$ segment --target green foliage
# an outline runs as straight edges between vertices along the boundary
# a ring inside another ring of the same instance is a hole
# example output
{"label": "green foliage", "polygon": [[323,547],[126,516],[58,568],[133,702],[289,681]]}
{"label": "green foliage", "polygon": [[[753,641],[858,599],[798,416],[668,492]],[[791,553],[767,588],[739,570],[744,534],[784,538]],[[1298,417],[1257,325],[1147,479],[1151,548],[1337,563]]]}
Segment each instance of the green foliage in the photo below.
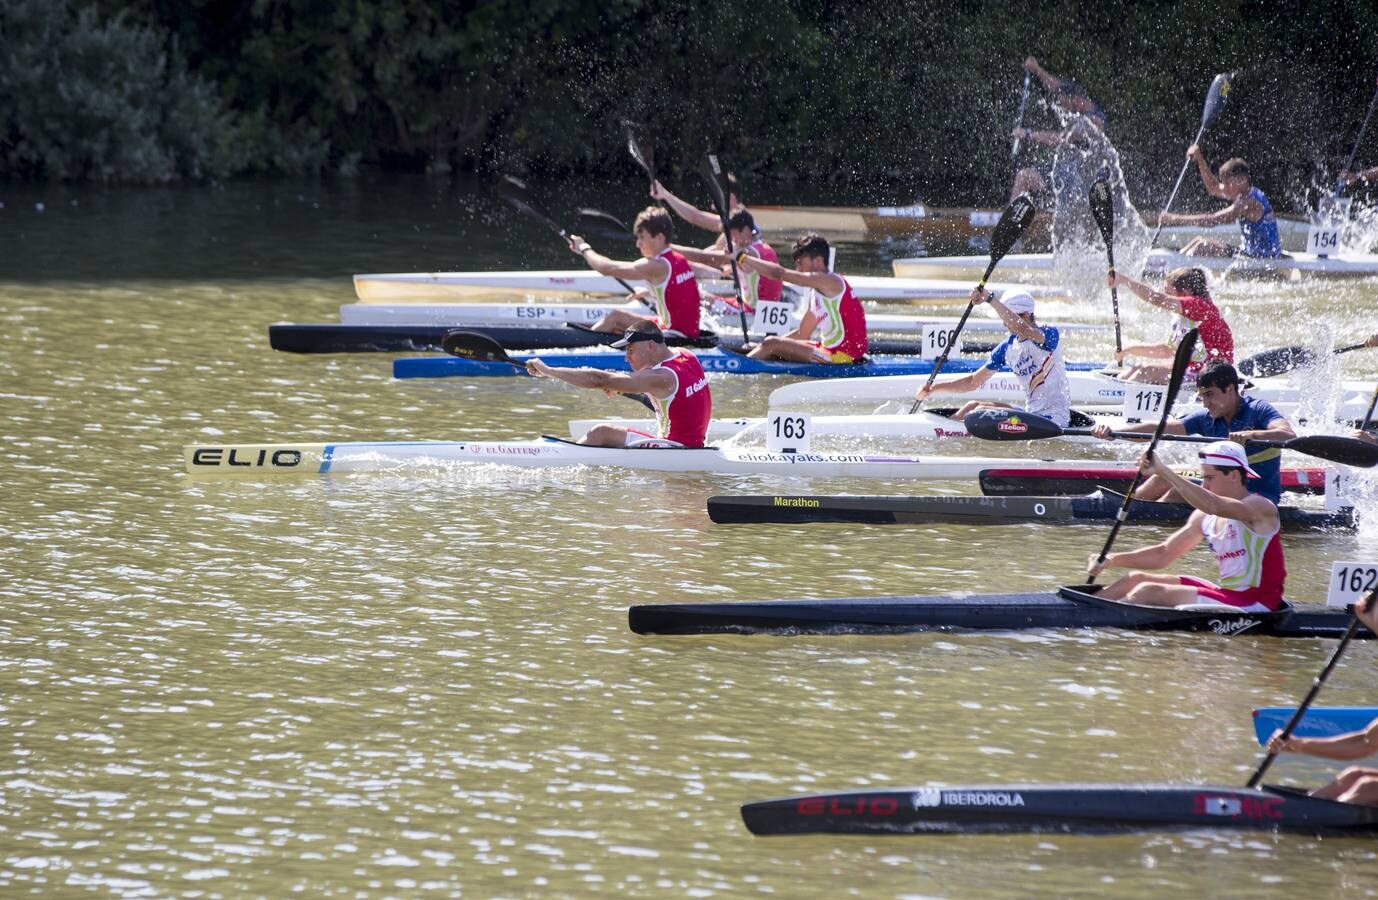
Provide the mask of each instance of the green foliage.
{"label": "green foliage", "polygon": [[[639,122],[668,181],[689,179],[704,150],[719,150],[733,168],[754,180],[786,179],[859,202],[991,203],[1004,195],[1013,171],[1009,142],[1027,54],[1083,85],[1108,111],[1107,134],[1119,149],[1132,191],[1151,205],[1165,197],[1198,123],[1205,90],[1215,72],[1240,70],[1236,94],[1203,143],[1210,160],[1245,155],[1259,180],[1281,205],[1301,205],[1328,182],[1349,146],[1378,74],[1378,11],[1373,0],[1302,0],[1282,5],[1255,0],[1158,0],[1098,5],[1062,0],[1033,4],[970,0],[862,4],[820,0],[763,0],[728,5],[714,0],[339,0],[95,0],[97,9],[73,13],[65,0],[1,0],[0,90],[18,101],[5,111],[0,175],[142,180],[379,166],[420,170],[500,170],[565,175],[595,172],[635,177],[617,126],[623,118]],[[1034,86],[1025,124],[1054,127],[1045,92]],[[1199,186],[1189,183],[1182,201],[1202,204]]]}

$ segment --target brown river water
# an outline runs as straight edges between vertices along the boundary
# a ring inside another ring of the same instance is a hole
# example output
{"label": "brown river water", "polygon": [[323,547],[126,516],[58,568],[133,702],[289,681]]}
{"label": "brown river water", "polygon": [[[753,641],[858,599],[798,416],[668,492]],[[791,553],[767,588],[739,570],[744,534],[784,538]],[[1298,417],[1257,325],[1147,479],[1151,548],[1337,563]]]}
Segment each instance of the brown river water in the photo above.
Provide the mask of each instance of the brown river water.
{"label": "brown river water", "polygon": [[[238,483],[191,482],[181,468],[184,442],[529,437],[564,432],[567,418],[634,414],[625,402],[532,380],[393,381],[385,355],[292,356],[268,350],[270,321],[328,321],[352,295],[352,272],[574,266],[576,259],[467,185],[403,179],[149,191],[4,190],[5,258],[0,264],[0,421],[5,473],[0,529],[0,894],[217,897],[221,895],[732,896],[1361,895],[1378,894],[1378,846],[1371,841],[1225,832],[1082,836],[752,838],[739,821],[740,803],[802,791],[902,784],[1088,781],[1244,782],[1262,757],[1252,736],[1251,707],[1296,704],[1334,642],[1122,633],[644,638],[626,629],[626,606],[640,602],[1040,589],[1076,578],[1105,527],[720,527],[707,522],[705,497],[732,492],[972,492],[971,486],[484,467]],[[1229,286],[1218,295],[1245,349],[1293,342],[1328,320],[1343,339],[1374,331],[1376,282],[1311,287]],[[1353,534],[1289,534],[1290,595],[1321,600],[1331,560],[1375,558],[1378,525]],[[1320,698],[1323,705],[1373,705],[1376,647],[1353,646]],[[776,381],[714,376],[720,414],[760,414]],[[838,269],[879,273],[911,247],[844,245]],[[598,203],[630,217],[638,200],[626,191],[590,196],[564,185],[552,208]],[[1336,766],[1288,757],[1271,772],[1282,783],[1316,784]],[[1167,324],[1128,301],[1127,337],[1146,341]],[[1060,306],[1063,317],[1107,321],[1105,296]],[[1378,357],[1351,353],[1340,370],[1350,378],[1378,376]],[[1105,358],[1106,334],[1079,336],[1074,358]],[[1162,529],[1134,528],[1118,546],[1160,539]],[[1199,551],[1180,566],[1206,574],[1211,562]]]}

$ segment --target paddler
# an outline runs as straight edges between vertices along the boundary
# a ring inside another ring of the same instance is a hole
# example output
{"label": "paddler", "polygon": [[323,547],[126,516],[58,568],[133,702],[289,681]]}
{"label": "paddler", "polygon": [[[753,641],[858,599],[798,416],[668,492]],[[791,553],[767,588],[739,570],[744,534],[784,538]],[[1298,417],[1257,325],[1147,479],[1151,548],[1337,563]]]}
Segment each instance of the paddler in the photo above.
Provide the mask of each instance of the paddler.
{"label": "paddler", "polygon": [[646,281],[649,287],[649,302],[655,311],[653,316],[642,315],[623,309],[612,309],[592,326],[594,330],[614,333],[625,330],[640,322],[651,322],[674,336],[692,339],[700,337],[700,300],[697,282],[689,261],[671,247],[670,240],[673,234],[673,223],[668,211],[649,206],[636,217],[633,227],[636,243],[643,259],[633,262],[617,261],[595,252],[581,236],[570,235],[569,247],[594,270],[605,276]]}
{"label": "paddler", "polygon": [[[773,263],[778,263],[778,256],[766,241],[760,238],[751,213],[743,207],[736,207],[728,221],[728,233],[735,251]],[[742,299],[747,313],[754,314],[757,300],[775,301],[780,299],[783,285],[780,279],[765,277],[759,273],[740,270]],[[724,249],[700,250],[679,245],[671,246],[691,262],[715,267],[717,276],[730,275],[731,259]],[[722,303],[724,312],[736,313],[736,302],[734,298],[714,298],[714,302]]]}
{"label": "paddler", "polygon": [[[1249,465],[1242,447],[1230,441],[1218,441],[1204,446],[1199,454],[1202,484],[1198,485],[1177,474],[1154,454],[1144,453],[1139,459],[1140,472],[1161,480],[1194,508],[1186,524],[1161,543],[1135,550],[1110,553],[1102,564],[1092,557],[1087,572],[1094,577],[1106,568],[1135,568],[1100,591],[1099,597],[1147,605],[1173,607],[1191,604],[1217,602],[1249,612],[1269,612],[1282,608],[1286,574],[1277,507],[1272,501],[1247,489],[1245,479],[1260,477]],[[1219,584],[1189,576],[1156,574],[1138,569],[1166,569],[1205,539],[1219,564]]]}
{"label": "paddler", "polygon": [[[1296,753],[1334,760],[1359,760],[1378,753],[1378,720],[1374,720],[1366,727],[1355,732],[1327,737],[1302,737],[1292,736],[1283,741],[1281,728],[1268,740],[1267,749],[1271,754]],[[1332,782],[1310,792],[1311,796],[1363,805],[1378,806],[1378,768],[1355,766],[1344,769]],[[1378,632],[1378,603],[1371,603],[1371,596],[1362,598],[1355,606],[1355,616],[1371,631]]]}
{"label": "paddler", "polygon": [[[1128,346],[1115,354],[1116,364],[1122,363],[1125,356],[1172,360],[1183,336],[1194,327],[1198,330],[1199,338],[1194,357],[1187,370],[1187,377],[1194,379],[1205,363],[1216,360],[1233,363],[1234,349],[1231,329],[1210,296],[1206,273],[1198,267],[1184,267],[1173,270],[1166,278],[1165,292],[1158,291],[1141,282],[1117,272],[1106,277],[1110,287],[1126,287],[1143,301],[1176,314],[1169,343]],[[1122,380],[1143,383],[1167,384],[1172,366],[1168,364],[1137,364],[1121,376]]]}
{"label": "paddler", "polygon": [[795,242],[792,252],[795,269],[789,269],[747,253],[739,254],[737,261],[738,268],[746,273],[779,280],[812,289],[808,305],[797,328],[783,336],[768,336],[748,354],[751,358],[821,363],[848,364],[861,361],[869,347],[865,313],[846,278],[828,270],[830,248],[827,240],[816,234],[807,234]]}
{"label": "paddler", "polygon": [[[1063,115],[1074,117],[1063,130],[1033,130],[1022,127],[1015,128],[1010,135],[1015,139],[1054,148],[1069,141],[1086,143],[1105,128],[1105,113],[1101,106],[1091,99],[1083,88],[1073,80],[1059,77],[1045,70],[1032,55],[1024,60],[1024,68],[1039,80]],[[1070,171],[1054,172],[1054,160],[1049,160],[1044,166],[1020,168],[1017,173],[1010,194],[1011,201],[1025,192],[1031,195],[1050,191],[1054,186],[1054,179],[1064,181],[1074,174]]]}
{"label": "paddler", "polygon": [[657,434],[651,434],[637,429],[607,424],[596,425],[579,440],[581,444],[610,447],[673,448],[703,447],[711,414],[711,393],[706,376],[697,358],[689,350],[667,347],[663,332],[652,321],[642,321],[628,329],[611,347],[622,350],[631,369],[630,373],[584,368],[552,368],[538,358],[528,360],[525,367],[531,375],[555,379],[581,388],[602,390],[608,393],[644,394],[651,400],[658,418]]}
{"label": "paddler", "polygon": [[[1218,360],[1206,364],[1199,373],[1196,384],[1197,396],[1204,408],[1181,419],[1171,418],[1166,422],[1165,433],[1179,435],[1198,435],[1230,440],[1246,448],[1249,441],[1286,441],[1296,436],[1291,424],[1267,401],[1241,394],[1238,373],[1231,364]],[[1248,489],[1277,504],[1281,493],[1281,451],[1275,447],[1265,447],[1249,453],[1247,462],[1260,476],[1247,482]],[[1171,484],[1152,476],[1141,485],[1135,496],[1144,500],[1177,499],[1169,495]],[[1103,439],[1113,440],[1112,431],[1141,433],[1147,436],[1155,430],[1156,423],[1145,422],[1114,428],[1104,423],[1093,426],[1092,434]]]}
{"label": "paddler", "polygon": [[1206,236],[1197,236],[1186,244],[1181,252],[1186,255],[1225,257],[1237,255],[1253,258],[1276,258],[1283,255],[1277,223],[1269,200],[1260,189],[1252,185],[1247,163],[1242,158],[1232,158],[1222,164],[1217,175],[1210,168],[1198,145],[1194,144],[1188,148],[1187,157],[1196,161],[1203,185],[1211,196],[1230,201],[1230,205],[1214,213],[1192,214],[1177,214],[1164,211],[1159,216],[1159,225],[1183,225],[1208,227],[1238,221],[1243,239],[1242,247],[1235,247]]}
{"label": "paddler", "polygon": [[[916,400],[923,402],[932,394],[969,392],[980,388],[997,372],[1012,372],[1020,379],[1027,397],[1024,410],[1050,419],[1066,428],[1070,417],[1070,389],[1061,347],[1059,329],[1051,325],[1043,326],[1036,322],[1034,298],[1024,289],[1008,288],[998,299],[982,288],[974,288],[969,296],[973,304],[988,303],[1011,334],[996,347],[986,363],[977,371],[956,380],[923,386],[916,393]],[[952,417],[960,420],[974,410],[982,408],[1010,408],[1009,404],[992,401],[968,401]]]}

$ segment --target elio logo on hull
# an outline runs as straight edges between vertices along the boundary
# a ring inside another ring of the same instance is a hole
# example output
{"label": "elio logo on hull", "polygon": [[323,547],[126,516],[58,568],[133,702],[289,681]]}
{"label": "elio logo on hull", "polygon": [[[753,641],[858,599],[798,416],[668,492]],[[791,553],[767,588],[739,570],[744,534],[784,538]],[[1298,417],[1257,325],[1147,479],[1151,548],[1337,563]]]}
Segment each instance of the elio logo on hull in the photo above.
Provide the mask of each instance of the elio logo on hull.
{"label": "elio logo on hull", "polygon": [[302,462],[302,452],[294,449],[285,449],[269,450],[265,448],[258,449],[256,453],[252,451],[241,452],[240,448],[199,447],[194,450],[192,456],[192,464],[196,466],[213,467],[292,468],[299,467]]}
{"label": "elio logo on hull", "polygon": [[797,814],[804,816],[860,816],[865,815],[887,817],[896,815],[900,808],[900,798],[892,795],[881,796],[829,797],[812,797],[799,799],[797,803]]}

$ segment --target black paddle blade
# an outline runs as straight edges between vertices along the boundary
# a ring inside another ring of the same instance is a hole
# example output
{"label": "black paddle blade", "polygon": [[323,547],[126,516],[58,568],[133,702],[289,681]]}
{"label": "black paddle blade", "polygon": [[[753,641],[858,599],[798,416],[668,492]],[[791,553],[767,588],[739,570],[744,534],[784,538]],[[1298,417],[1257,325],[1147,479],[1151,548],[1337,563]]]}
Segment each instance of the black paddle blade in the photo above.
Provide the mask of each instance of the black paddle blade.
{"label": "black paddle blade", "polygon": [[441,348],[448,354],[475,361],[508,363],[514,365],[519,365],[511,360],[504,349],[496,340],[482,333],[462,330],[449,330],[442,336]]}
{"label": "black paddle blade", "polygon": [[629,120],[623,120],[622,123],[626,136],[629,153],[651,180],[655,181],[653,158],[647,147],[643,146],[636,136],[637,125]]}
{"label": "black paddle blade", "polygon": [[576,232],[582,236],[594,235],[607,238],[618,239],[629,239],[632,235],[630,228],[622,221],[609,213],[594,208],[581,208],[577,210]]}
{"label": "black paddle blade", "polygon": [[1164,398],[1162,417],[1155,435],[1155,440],[1161,436],[1180,390],[1186,372],[1192,361],[1199,335],[1197,329],[1191,329],[1183,337],[1176,350],[1173,366]]}
{"label": "black paddle blade", "polygon": [[1269,377],[1285,374],[1295,369],[1313,365],[1316,361],[1316,354],[1308,348],[1301,346],[1292,346],[1271,349],[1249,357],[1236,364],[1237,371],[1242,375],[1253,377]]}
{"label": "black paddle blade", "polygon": [[1091,186],[1088,197],[1091,213],[1100,231],[1107,248],[1113,249],[1114,217],[1109,181],[1103,177],[1099,177]]}
{"label": "black paddle blade", "polygon": [[1201,128],[1205,128],[1216,118],[1230,96],[1232,89],[1232,83],[1236,73],[1221,73],[1216,75],[1210,86],[1203,109],[1201,120]]}
{"label": "black paddle blade", "polygon": [[993,231],[990,241],[990,257],[992,266],[1007,254],[1028,228],[1036,215],[1036,207],[1026,193],[1016,198],[1006,207]]}
{"label": "black paddle blade", "polygon": [[724,235],[728,229],[727,223],[730,212],[727,208],[726,194],[722,182],[723,174],[716,154],[706,154],[699,167],[699,173],[707,186],[722,224]]}
{"label": "black paddle blade", "polygon": [[973,436],[987,440],[1006,441],[1032,440],[1057,437],[1063,434],[1063,429],[1054,422],[1046,418],[1018,410],[998,409],[978,409],[968,414],[963,421],[968,432]]}
{"label": "black paddle blade", "polygon": [[1341,436],[1314,435],[1295,438],[1287,441],[1285,445],[1287,450],[1292,450],[1340,464],[1363,468],[1371,468],[1378,464],[1378,446],[1359,439]]}
{"label": "black paddle blade", "polygon": [[511,176],[505,175],[500,177],[494,187],[495,193],[517,209],[548,227],[562,237],[566,237],[566,231],[552,219],[541,207],[528,187],[520,180]]}

